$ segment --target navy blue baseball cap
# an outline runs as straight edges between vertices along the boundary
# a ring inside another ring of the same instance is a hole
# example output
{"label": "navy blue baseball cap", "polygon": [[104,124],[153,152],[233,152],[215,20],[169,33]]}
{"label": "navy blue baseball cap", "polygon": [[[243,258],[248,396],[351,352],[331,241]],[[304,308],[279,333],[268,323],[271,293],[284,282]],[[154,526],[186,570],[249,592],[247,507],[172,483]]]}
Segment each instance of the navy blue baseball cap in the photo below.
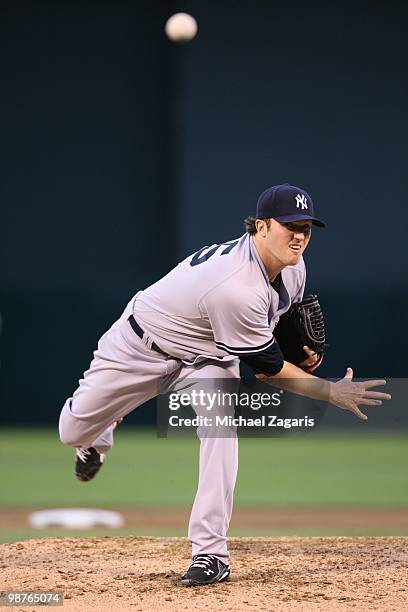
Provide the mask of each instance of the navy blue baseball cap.
{"label": "navy blue baseball cap", "polygon": [[326,227],[325,223],[314,216],[314,207],[312,199],[306,191],[298,187],[286,183],[280,185],[272,186],[260,194],[257,204],[256,217],[258,219],[272,218],[282,223],[306,220],[311,220],[314,225],[321,227]]}

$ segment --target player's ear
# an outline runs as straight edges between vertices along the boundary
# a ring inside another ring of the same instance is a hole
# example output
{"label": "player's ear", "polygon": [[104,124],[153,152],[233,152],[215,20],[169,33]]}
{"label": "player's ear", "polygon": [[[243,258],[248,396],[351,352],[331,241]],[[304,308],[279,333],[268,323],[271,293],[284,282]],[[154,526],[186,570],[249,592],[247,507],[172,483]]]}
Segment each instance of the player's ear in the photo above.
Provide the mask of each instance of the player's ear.
{"label": "player's ear", "polygon": [[255,223],[257,231],[264,239],[266,237],[267,233],[268,226],[267,225],[266,220],[262,219],[256,219]]}

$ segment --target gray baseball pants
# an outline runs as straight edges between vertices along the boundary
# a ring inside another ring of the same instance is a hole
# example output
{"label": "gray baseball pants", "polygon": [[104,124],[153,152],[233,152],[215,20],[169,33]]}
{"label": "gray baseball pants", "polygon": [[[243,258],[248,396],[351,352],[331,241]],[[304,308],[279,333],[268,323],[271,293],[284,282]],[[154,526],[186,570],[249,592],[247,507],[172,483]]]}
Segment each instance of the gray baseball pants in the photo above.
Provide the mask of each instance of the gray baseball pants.
{"label": "gray baseball pants", "polygon": [[[193,390],[202,379],[206,391],[219,390],[229,382],[233,384],[239,378],[239,360],[225,363],[207,360],[196,366],[187,366],[179,360],[164,355],[149,348],[152,342],[146,337],[140,339],[129,325],[128,318],[133,311],[133,299],[118,320],[101,338],[89,369],[85,373],[72,397],[67,399],[61,411],[59,427],[61,441],[70,446],[88,448],[92,446],[103,454],[113,446],[113,424],[146,401],[160,394]],[[232,511],[234,490],[238,465],[238,442],[236,434],[232,429],[222,437],[217,436],[217,432],[209,433],[198,428],[197,433],[200,439],[199,482],[189,522],[188,536],[192,544],[192,555],[213,554],[228,564],[227,532]],[[220,414],[233,413],[233,409],[216,406]],[[208,414],[205,407],[193,406],[197,414]]]}

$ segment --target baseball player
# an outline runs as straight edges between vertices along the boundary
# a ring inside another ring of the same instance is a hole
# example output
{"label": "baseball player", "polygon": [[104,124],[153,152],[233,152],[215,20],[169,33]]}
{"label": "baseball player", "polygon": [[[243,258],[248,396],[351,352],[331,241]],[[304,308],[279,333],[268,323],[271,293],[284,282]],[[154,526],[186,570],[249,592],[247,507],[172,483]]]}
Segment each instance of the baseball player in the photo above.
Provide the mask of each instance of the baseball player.
{"label": "baseball player", "polygon": [[[361,419],[367,418],[360,410],[359,405],[378,405],[390,395],[371,390],[386,381],[353,382],[351,368],[337,384],[314,377],[311,373],[321,361],[306,345],[304,361],[298,366],[285,360],[273,333],[278,320],[293,304],[302,300],[306,276],[305,265],[302,256],[309,243],[313,225],[323,227],[324,223],[315,217],[312,199],[303,189],[287,184],[267,188],[259,197],[255,217],[246,218],[246,234],[228,242],[204,247],[188,257],[161,279],[132,298],[121,316],[101,338],[89,369],[85,373],[72,397],[65,402],[60,417],[60,438],[63,443],[76,447],[76,477],[83,482],[92,479],[103,464],[105,453],[113,446],[113,431],[118,421],[143,403],[159,394],[194,389],[201,380],[207,389],[218,390],[239,378],[239,361],[243,361],[263,380],[279,381],[279,386],[299,394],[330,401],[334,405],[352,412]],[[233,495],[237,471],[238,437],[233,434],[228,437],[204,436],[199,427],[200,446],[199,481],[189,523],[189,536],[192,546],[192,563],[181,579],[184,585],[205,585],[225,580],[230,574],[227,532],[232,511]],[[198,415],[202,408],[193,406]]]}

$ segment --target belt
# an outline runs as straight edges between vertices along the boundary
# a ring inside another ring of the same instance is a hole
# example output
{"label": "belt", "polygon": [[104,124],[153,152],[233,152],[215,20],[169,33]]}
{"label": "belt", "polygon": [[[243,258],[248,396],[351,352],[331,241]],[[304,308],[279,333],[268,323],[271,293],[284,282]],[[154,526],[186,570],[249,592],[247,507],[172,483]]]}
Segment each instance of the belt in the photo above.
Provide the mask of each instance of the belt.
{"label": "belt", "polygon": [[132,328],[138,337],[144,342],[147,347],[168,357],[168,354],[161,350],[155,342],[153,342],[140,326],[135,319],[133,315],[128,316],[128,320]]}

